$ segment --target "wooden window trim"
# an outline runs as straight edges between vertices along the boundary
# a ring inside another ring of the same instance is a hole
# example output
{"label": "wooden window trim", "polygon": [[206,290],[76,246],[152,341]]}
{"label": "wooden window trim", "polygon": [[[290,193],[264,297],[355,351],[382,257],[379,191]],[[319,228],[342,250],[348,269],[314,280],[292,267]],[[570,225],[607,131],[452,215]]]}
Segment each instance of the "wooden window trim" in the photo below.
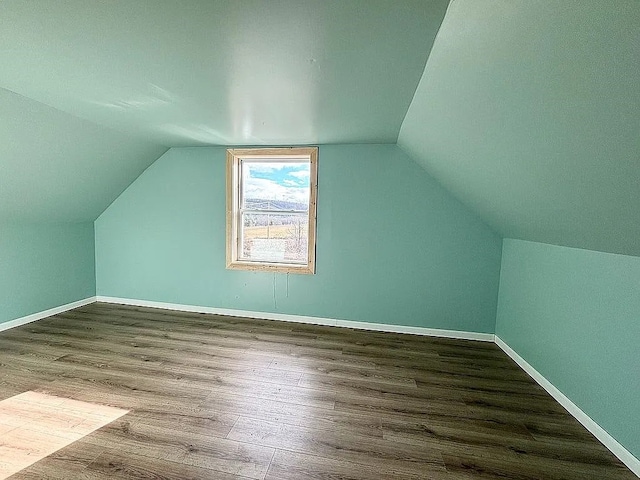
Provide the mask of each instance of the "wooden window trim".
{"label": "wooden window trim", "polygon": [[[290,147],[286,148],[227,149],[226,188],[226,269],[302,274],[315,274],[316,252],[316,241],[317,181],[318,147]],[[290,264],[240,260],[238,254],[238,247],[240,199],[239,190],[240,190],[239,167],[240,159],[261,159],[269,157],[280,158],[309,158],[310,164],[310,183],[308,221],[308,259],[307,264]]]}

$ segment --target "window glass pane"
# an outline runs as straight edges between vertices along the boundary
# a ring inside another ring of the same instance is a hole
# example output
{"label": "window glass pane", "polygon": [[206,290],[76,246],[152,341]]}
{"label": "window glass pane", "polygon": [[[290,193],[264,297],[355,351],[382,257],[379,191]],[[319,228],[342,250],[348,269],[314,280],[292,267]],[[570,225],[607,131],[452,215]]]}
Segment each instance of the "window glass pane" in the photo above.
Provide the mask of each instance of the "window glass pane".
{"label": "window glass pane", "polygon": [[254,210],[286,210],[308,211],[309,205],[309,181],[310,165],[308,161],[292,162],[266,162],[242,160],[242,204],[240,208]]}
{"label": "window glass pane", "polygon": [[306,264],[308,260],[308,216],[304,214],[292,214],[288,213],[276,214],[262,214],[242,213],[242,260],[290,263],[297,263]]}

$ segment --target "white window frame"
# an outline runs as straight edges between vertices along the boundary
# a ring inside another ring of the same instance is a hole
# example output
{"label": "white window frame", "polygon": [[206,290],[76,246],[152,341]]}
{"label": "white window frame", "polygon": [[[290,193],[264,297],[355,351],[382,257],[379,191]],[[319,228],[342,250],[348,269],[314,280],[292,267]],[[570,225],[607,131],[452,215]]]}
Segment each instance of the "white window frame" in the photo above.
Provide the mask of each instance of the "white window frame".
{"label": "white window frame", "polygon": [[[317,169],[318,147],[289,147],[280,148],[227,149],[227,184],[226,233],[226,269],[279,272],[284,273],[315,274],[316,246],[316,216],[317,194]],[[242,186],[241,163],[243,159],[278,162],[283,160],[308,160],[310,165],[310,182],[309,194],[307,264],[262,261],[242,259],[240,245],[242,224],[241,219],[241,200]]]}

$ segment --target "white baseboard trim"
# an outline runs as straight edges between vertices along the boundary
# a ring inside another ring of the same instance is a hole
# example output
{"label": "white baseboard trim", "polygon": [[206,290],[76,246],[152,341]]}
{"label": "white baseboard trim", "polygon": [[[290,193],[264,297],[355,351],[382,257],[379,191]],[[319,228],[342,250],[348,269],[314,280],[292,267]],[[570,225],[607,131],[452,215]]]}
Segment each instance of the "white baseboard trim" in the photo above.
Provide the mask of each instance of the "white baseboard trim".
{"label": "white baseboard trim", "polygon": [[231,316],[245,318],[252,318],[310,324],[342,327],[367,330],[450,338],[494,342],[494,334],[459,331],[409,326],[404,326],[345,320],[277,313],[271,313],[219,308],[189,305],[104,296],[97,296],[97,301],[100,302],[135,306],[157,308],[169,310]]}
{"label": "white baseboard trim", "polygon": [[20,326],[64,312],[89,304],[96,302],[96,297],[94,296],[81,300],[56,307],[43,311],[32,314],[16,319],[0,323],[0,331],[6,330]]}
{"label": "white baseboard trim", "polygon": [[575,418],[636,475],[640,478],[640,460],[634,456],[576,405],[516,352],[498,336],[495,334],[495,343],[510,357],[535,381],[543,388]]}

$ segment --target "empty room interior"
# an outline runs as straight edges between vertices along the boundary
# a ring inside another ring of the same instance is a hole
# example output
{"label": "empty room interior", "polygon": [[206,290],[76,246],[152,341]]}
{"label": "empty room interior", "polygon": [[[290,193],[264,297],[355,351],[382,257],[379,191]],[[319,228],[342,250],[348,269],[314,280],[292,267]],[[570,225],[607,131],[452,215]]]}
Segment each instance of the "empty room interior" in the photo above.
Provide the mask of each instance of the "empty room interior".
{"label": "empty room interior", "polygon": [[640,475],[640,0],[4,0],[0,2],[0,479],[415,479],[634,479]]}

